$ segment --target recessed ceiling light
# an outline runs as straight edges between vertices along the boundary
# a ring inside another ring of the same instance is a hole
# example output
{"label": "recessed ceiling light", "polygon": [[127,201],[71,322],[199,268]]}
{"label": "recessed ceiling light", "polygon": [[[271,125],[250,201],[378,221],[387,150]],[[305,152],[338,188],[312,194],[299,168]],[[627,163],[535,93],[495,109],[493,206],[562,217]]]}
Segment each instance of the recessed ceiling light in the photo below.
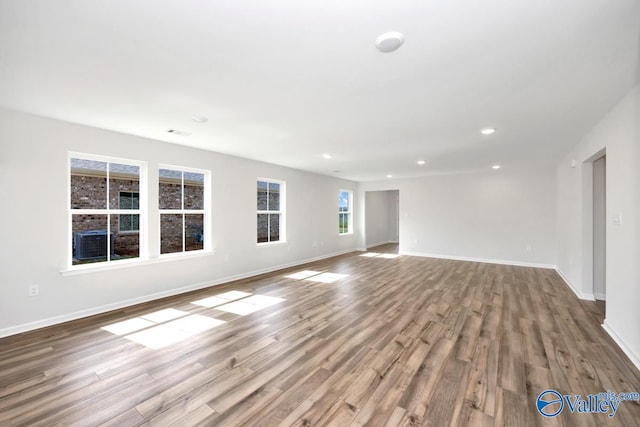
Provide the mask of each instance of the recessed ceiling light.
{"label": "recessed ceiling light", "polygon": [[196,122],[197,123],[204,123],[208,121],[208,118],[204,116],[196,115],[197,116],[192,116],[192,121]]}
{"label": "recessed ceiling light", "polygon": [[390,174],[388,174],[387,173],[386,178],[391,178],[394,176]]}
{"label": "recessed ceiling light", "polygon": [[384,53],[389,53],[394,51],[398,49],[404,42],[404,37],[401,33],[397,32],[388,32],[383,34],[382,34],[376,38],[375,45],[378,50]]}
{"label": "recessed ceiling light", "polygon": [[326,153],[321,156],[325,159],[331,159],[332,157],[332,155],[330,153]]}
{"label": "recessed ceiling light", "polygon": [[484,128],[486,129],[482,129],[481,132],[484,135],[490,135],[494,133],[495,133],[496,129],[494,128]]}
{"label": "recessed ceiling light", "polygon": [[418,160],[417,163],[419,165],[423,165],[427,162],[424,160]]}
{"label": "recessed ceiling light", "polygon": [[499,165],[494,165],[491,167],[495,170],[497,170],[501,168],[501,166]]}
{"label": "recessed ceiling light", "polygon": [[173,134],[181,136],[190,136],[191,134],[191,133],[174,129],[170,129],[166,132]]}

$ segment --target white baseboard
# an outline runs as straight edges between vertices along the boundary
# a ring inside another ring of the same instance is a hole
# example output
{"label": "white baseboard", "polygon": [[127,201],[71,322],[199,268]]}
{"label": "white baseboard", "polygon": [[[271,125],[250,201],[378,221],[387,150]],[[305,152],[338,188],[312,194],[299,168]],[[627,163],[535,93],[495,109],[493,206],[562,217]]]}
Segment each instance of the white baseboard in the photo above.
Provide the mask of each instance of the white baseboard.
{"label": "white baseboard", "polygon": [[551,264],[542,264],[508,260],[498,260],[481,258],[477,258],[456,256],[415,252],[405,251],[400,251],[401,255],[424,257],[432,258],[453,260],[475,262],[495,264],[527,267],[551,269],[556,269],[556,266]]}
{"label": "white baseboard", "polygon": [[267,273],[333,257],[349,253],[354,251],[354,249],[349,249],[308,259],[302,260],[231,276],[215,279],[211,281],[204,282],[139,297],[105,305],[36,321],[6,328],[0,329],[0,338],[59,324],[65,322],[124,308],[130,306],[205,288],[210,287]]}
{"label": "white baseboard", "polygon": [[563,273],[557,268],[555,269],[558,274],[563,280],[579,299],[591,301],[595,301],[596,299],[594,295],[590,293],[587,293],[579,291]]}
{"label": "white baseboard", "polygon": [[606,299],[606,294],[602,293],[598,293],[594,292],[594,296],[596,300],[605,301]]}
{"label": "white baseboard", "polygon": [[616,343],[638,369],[640,371],[640,356],[635,353],[631,349],[615,330],[611,326],[606,319],[602,325],[603,328]]}

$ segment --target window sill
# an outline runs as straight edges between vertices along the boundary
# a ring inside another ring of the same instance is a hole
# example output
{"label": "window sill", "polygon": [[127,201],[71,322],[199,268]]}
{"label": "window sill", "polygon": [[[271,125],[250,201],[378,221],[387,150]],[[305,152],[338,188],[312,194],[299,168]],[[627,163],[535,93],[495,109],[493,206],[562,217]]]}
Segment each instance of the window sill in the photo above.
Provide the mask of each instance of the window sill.
{"label": "window sill", "polygon": [[339,232],[338,237],[350,236],[352,236],[355,234],[352,232],[348,232],[350,233],[340,233]]}
{"label": "window sill", "polygon": [[286,239],[285,241],[281,241],[269,242],[256,243],[256,247],[268,247],[282,245],[288,244],[287,243]]}
{"label": "window sill", "polygon": [[81,265],[74,266],[61,270],[60,273],[63,276],[68,276],[85,274],[90,273],[106,271],[150,265],[178,260],[183,260],[187,259],[198,258],[215,255],[215,250],[203,251],[194,251],[190,253],[164,254],[157,258],[151,259],[124,260],[118,261],[113,261],[105,264]]}

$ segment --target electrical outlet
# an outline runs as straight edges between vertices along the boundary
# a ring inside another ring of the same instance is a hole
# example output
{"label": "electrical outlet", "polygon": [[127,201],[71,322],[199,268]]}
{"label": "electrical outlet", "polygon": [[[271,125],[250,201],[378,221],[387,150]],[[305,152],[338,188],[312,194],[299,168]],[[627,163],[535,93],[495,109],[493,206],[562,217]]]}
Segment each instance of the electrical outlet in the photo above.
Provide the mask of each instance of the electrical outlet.
{"label": "electrical outlet", "polygon": [[526,246],[526,250],[527,252],[531,252],[532,251],[532,247],[531,244],[527,244]]}
{"label": "electrical outlet", "polygon": [[34,296],[38,296],[39,294],[39,286],[37,285],[29,285],[28,290],[28,296],[32,297]]}

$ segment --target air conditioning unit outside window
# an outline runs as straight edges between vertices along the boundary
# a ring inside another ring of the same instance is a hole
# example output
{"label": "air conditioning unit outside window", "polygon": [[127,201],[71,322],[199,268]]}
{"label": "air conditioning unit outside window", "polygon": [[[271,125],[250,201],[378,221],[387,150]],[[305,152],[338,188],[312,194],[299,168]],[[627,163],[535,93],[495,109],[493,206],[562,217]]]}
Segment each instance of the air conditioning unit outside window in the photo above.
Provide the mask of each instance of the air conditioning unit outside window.
{"label": "air conditioning unit outside window", "polygon": [[[87,260],[101,258],[105,258],[107,253],[107,230],[91,230],[87,231],[82,231],[74,234],[74,257],[79,260]],[[111,231],[110,236],[110,248],[111,256],[114,256],[114,235]]]}

